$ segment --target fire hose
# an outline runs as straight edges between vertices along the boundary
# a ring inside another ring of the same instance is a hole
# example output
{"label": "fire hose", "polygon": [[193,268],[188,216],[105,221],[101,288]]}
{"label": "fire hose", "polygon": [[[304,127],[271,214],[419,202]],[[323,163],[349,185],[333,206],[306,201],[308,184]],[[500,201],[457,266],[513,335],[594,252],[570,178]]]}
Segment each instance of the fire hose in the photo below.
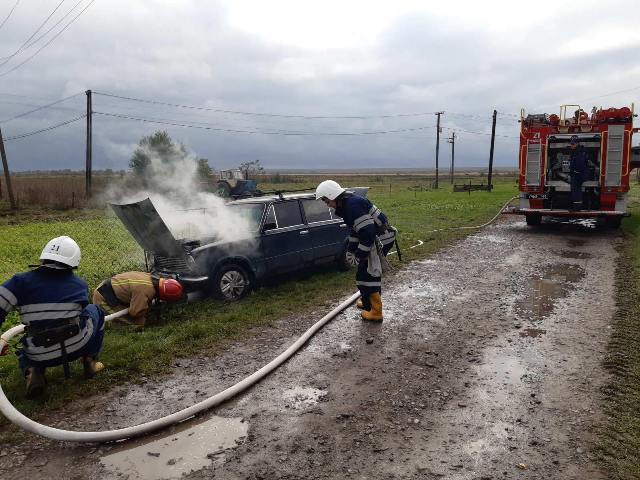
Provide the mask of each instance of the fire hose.
{"label": "fire hose", "polygon": [[[81,442],[105,442],[121,440],[143,435],[182,422],[214,407],[230,399],[259,381],[287,360],[327,323],[353,303],[360,297],[360,292],[356,292],[337,306],[308,329],[305,333],[283,352],[270,362],[249,376],[232,386],[206,399],[187,408],[152,421],[129,427],[107,431],[85,432],[65,430],[52,427],[35,422],[18,411],[9,401],[0,384],[0,412],[12,423],[29,432],[55,440]],[[23,333],[25,325],[19,325],[11,328],[0,336],[0,352],[6,351],[10,340],[15,336]],[[490,221],[478,226],[454,227],[449,229],[475,229],[484,227],[494,222],[507,205],[516,197],[512,197]],[[105,317],[106,322],[128,313],[128,308]],[[422,240],[408,248],[412,249],[424,244]],[[434,232],[448,229],[444,228],[430,231]]]}

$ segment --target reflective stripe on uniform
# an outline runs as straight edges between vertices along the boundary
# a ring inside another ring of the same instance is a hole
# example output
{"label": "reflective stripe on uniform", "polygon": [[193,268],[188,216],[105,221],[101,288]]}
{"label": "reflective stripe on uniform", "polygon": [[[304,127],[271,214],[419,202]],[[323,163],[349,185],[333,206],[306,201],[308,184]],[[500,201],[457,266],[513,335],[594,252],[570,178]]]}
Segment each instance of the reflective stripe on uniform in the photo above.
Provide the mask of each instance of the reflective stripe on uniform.
{"label": "reflective stripe on uniform", "polygon": [[[50,347],[34,347],[30,337],[26,337],[26,343],[24,351],[28,358],[35,361],[45,361],[63,357],[62,356],[60,344],[56,344]],[[87,319],[85,327],[76,335],[64,341],[65,347],[68,355],[84,347],[91,339],[94,327],[93,322],[89,319]]]}
{"label": "reflective stripe on uniform", "polygon": [[361,244],[358,244],[358,249],[363,251],[365,252],[367,252],[371,251],[371,246],[368,247]]}
{"label": "reflective stripe on uniform", "polygon": [[348,240],[351,243],[355,243],[359,241],[358,237],[350,236],[349,235]]}
{"label": "reflective stripe on uniform", "polygon": [[396,233],[394,230],[390,230],[379,236],[378,237],[378,238],[383,245],[386,245],[394,242],[395,241]]}
{"label": "reflective stripe on uniform", "polygon": [[377,287],[381,287],[381,281],[374,282],[366,281],[356,281],[356,285],[360,286]]}
{"label": "reflective stripe on uniform", "polygon": [[374,224],[374,222],[370,215],[368,213],[366,214],[361,216],[354,220],[353,227],[356,232],[365,227]]}
{"label": "reflective stripe on uniform", "polygon": [[153,286],[153,283],[149,280],[143,280],[128,279],[124,280],[112,280],[111,282],[112,286],[120,286],[130,284],[137,284],[144,285]]}
{"label": "reflective stripe on uniform", "polygon": [[8,312],[17,305],[17,299],[13,293],[5,287],[0,286],[0,309],[4,310],[4,311]]}
{"label": "reflective stripe on uniform", "polygon": [[47,320],[68,319],[78,317],[82,310],[82,306],[77,303],[44,303],[40,304],[31,304],[18,307],[21,317],[21,322],[26,325],[30,325],[33,322]]}

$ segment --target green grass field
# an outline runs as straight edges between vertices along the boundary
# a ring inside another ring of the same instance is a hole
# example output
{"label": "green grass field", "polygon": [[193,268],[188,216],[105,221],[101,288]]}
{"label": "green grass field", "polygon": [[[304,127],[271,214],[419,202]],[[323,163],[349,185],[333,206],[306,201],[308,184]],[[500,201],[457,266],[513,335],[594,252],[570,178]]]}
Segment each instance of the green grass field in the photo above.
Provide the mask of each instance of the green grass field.
{"label": "green grass field", "polygon": [[[107,368],[91,382],[82,381],[78,364],[72,368],[72,380],[64,381],[61,367],[47,371],[48,385],[46,396],[37,400],[27,400],[24,396],[24,383],[13,355],[0,358],[0,378],[10,400],[25,414],[37,418],[43,411],[54,409],[80,396],[96,394],[118,384],[137,381],[141,374],[152,375],[168,371],[176,357],[187,356],[203,350],[212,355],[222,339],[243,336],[251,326],[266,324],[284,316],[305,311],[310,305],[323,305],[355,290],[354,273],[325,268],[292,280],[288,277],[257,289],[240,302],[231,304],[211,300],[167,309],[159,323],[150,322],[144,331],[138,332],[128,327],[108,327],[101,359]],[[518,192],[512,179],[497,182],[494,192],[452,193],[448,183],[438,190],[420,190],[420,180],[391,177],[349,179],[346,184],[352,186],[371,185],[369,197],[387,213],[392,222],[400,231],[400,243],[404,250],[404,262],[424,257],[474,230],[451,230],[434,233],[428,232],[439,228],[481,224],[493,217],[502,205]],[[72,236],[82,248],[83,258],[78,274],[87,280],[91,288],[115,272],[134,268],[143,261],[142,253],[119,222],[112,218],[95,218],[95,214],[76,220],[70,219],[67,214],[59,221],[30,221],[0,227],[0,282],[36,261],[42,247],[51,237],[64,234]],[[307,183],[260,185],[261,190],[315,188],[316,180]],[[4,428],[3,440],[7,441],[18,432],[11,428]],[[15,313],[2,327],[3,331],[18,319]],[[426,243],[418,248],[409,250],[419,239]],[[7,427],[6,420],[1,419],[0,426]]]}

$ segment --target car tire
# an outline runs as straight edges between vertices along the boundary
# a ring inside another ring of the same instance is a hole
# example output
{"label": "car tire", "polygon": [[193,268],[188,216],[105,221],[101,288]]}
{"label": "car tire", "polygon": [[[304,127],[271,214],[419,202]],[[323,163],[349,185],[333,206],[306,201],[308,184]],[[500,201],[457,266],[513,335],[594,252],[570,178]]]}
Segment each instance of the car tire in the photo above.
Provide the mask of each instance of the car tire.
{"label": "car tire", "polygon": [[622,220],[622,216],[608,216],[606,217],[605,218],[605,224],[607,228],[612,229],[619,229],[621,225]]}
{"label": "car tire", "polygon": [[219,299],[232,302],[240,299],[247,295],[251,288],[251,279],[245,268],[238,264],[228,264],[220,268],[214,277],[212,288],[212,293]]}
{"label": "car tire", "polygon": [[338,259],[338,262],[341,269],[345,271],[351,270],[357,268],[359,261],[357,257],[352,253],[345,249]]}
{"label": "car tire", "polygon": [[225,181],[218,181],[216,185],[216,189],[215,192],[219,197],[224,198],[229,198],[231,195],[231,189],[232,191],[230,184]]}

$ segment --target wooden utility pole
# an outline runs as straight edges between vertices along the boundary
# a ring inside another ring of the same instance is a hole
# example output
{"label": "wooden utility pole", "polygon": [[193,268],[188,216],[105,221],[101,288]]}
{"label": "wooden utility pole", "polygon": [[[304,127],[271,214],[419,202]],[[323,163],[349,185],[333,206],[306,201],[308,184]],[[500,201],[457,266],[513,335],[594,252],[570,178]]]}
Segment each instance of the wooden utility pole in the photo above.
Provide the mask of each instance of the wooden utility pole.
{"label": "wooden utility pole", "polygon": [[8,163],[6,155],[2,133],[0,128],[0,155],[2,158],[3,167],[4,171],[5,179],[7,187],[7,191],[10,203],[11,209],[16,210],[16,205],[13,193],[10,174]]}
{"label": "wooden utility pole", "polygon": [[450,181],[452,185],[454,182],[454,166],[455,146],[455,142],[456,136],[454,131],[449,139],[447,139],[447,142],[451,144],[451,158],[450,177]]}
{"label": "wooden utility pole", "polygon": [[436,189],[438,188],[439,164],[439,146],[440,130],[441,132],[440,125],[440,116],[445,112],[443,111],[434,113],[437,115],[437,130],[436,153],[436,160],[435,165],[436,171],[434,188]]}
{"label": "wooden utility pole", "polygon": [[90,90],[85,91],[87,97],[86,130],[86,195],[87,199],[90,199],[92,194],[92,91]]}
{"label": "wooden utility pole", "polygon": [[490,192],[492,189],[492,174],[493,160],[494,152],[495,134],[496,124],[497,112],[495,109],[493,112],[492,126],[491,143],[490,150],[489,167],[487,185]]}

